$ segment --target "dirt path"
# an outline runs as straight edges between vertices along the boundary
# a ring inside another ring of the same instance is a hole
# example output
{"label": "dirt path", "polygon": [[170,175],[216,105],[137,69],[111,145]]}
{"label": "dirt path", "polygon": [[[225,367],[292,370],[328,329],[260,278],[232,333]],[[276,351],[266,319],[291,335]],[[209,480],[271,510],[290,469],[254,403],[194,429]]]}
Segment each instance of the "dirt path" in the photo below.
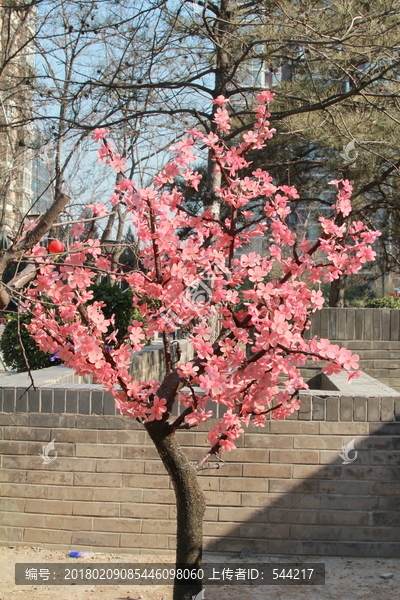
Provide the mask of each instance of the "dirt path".
{"label": "dirt path", "polygon": [[[289,586],[206,586],[204,592],[204,600],[394,600],[399,597],[400,571],[400,559],[358,559],[310,557],[306,559],[299,557],[292,557],[293,562],[326,562],[326,585],[317,587]],[[135,586],[131,585],[117,586],[56,586],[30,585],[16,586],[14,582],[14,563],[42,563],[70,562],[87,564],[92,562],[115,563],[138,563],[155,562],[155,555],[100,554],[84,559],[70,559],[65,552],[38,548],[0,546],[0,600],[168,600],[172,600],[172,588],[168,586]],[[234,558],[221,555],[209,555],[211,561],[227,565],[232,563],[236,566],[258,562],[289,562],[287,557],[268,557]],[[171,562],[171,557],[157,556],[157,561]]]}

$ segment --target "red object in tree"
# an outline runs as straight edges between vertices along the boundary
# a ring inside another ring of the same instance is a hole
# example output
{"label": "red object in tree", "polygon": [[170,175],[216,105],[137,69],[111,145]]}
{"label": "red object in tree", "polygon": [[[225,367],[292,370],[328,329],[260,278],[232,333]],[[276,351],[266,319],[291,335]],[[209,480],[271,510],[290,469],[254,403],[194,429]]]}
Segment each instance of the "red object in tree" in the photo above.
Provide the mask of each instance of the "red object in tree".
{"label": "red object in tree", "polygon": [[53,253],[61,253],[64,249],[65,248],[64,243],[58,240],[54,240],[50,242],[48,246],[48,250]]}

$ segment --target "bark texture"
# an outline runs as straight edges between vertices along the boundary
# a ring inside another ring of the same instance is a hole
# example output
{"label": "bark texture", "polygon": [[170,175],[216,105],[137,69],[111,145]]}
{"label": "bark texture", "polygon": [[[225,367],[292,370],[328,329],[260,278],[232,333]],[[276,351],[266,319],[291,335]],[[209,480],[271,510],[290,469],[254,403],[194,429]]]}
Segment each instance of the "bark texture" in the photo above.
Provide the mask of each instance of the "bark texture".
{"label": "bark texture", "polygon": [[[175,431],[167,422],[148,422],[145,426],[172,480],[176,498],[177,516],[177,540],[176,563],[181,568],[192,569],[201,567],[202,557],[203,519],[206,506],[204,495],[199,485],[195,469],[187,459],[177,441]],[[202,581],[194,581],[186,586],[175,582],[173,596],[173,600],[190,600],[202,590]]]}

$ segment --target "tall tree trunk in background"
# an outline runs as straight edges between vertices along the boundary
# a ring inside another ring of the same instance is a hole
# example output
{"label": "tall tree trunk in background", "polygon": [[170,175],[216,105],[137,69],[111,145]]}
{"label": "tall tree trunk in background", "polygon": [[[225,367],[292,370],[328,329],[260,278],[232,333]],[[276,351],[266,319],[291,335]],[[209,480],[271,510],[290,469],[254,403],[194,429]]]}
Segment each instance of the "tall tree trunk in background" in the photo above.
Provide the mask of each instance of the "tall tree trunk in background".
{"label": "tall tree trunk in background", "polygon": [[[231,82],[235,67],[235,59],[232,54],[231,43],[235,28],[232,24],[234,21],[232,13],[234,12],[234,4],[232,0],[221,0],[213,30],[216,53],[216,61],[214,91],[213,95],[216,99],[219,95],[226,96],[229,83]],[[205,206],[211,207],[214,218],[218,220],[224,217],[221,213],[221,202],[216,190],[221,187],[222,181],[222,175],[220,171],[216,169],[216,164],[211,157],[209,152],[208,161],[207,188]],[[218,315],[212,315],[209,321],[209,325],[212,329],[210,342],[213,342],[218,336],[220,329],[220,323]],[[217,128],[216,124],[212,121],[211,126],[211,131],[216,132]],[[214,115],[219,105],[213,105],[213,113]]]}
{"label": "tall tree trunk in background", "polygon": [[112,251],[112,266],[119,262],[120,257],[124,250],[124,248],[121,244],[123,239],[124,229],[125,222],[127,213],[121,211],[121,205],[116,206],[116,210],[118,217],[118,223],[116,235],[116,242],[115,246]]}
{"label": "tall tree trunk in background", "polygon": [[345,293],[347,276],[345,275],[332,281],[330,286],[329,307],[336,307],[343,308],[344,306]]}
{"label": "tall tree trunk in background", "polygon": [[[232,81],[235,70],[235,58],[232,54],[232,37],[236,28],[233,24],[234,2],[231,0],[221,0],[218,10],[218,15],[215,20],[213,28],[213,39],[215,47],[215,55],[216,65],[214,71],[215,75],[213,95],[216,99],[219,95],[226,96],[229,85]],[[208,205],[212,204],[214,213],[219,219],[220,209],[220,203],[216,194],[216,190],[221,184],[221,173],[214,170],[216,163],[212,161],[209,155],[208,164],[207,191],[208,195]],[[211,124],[211,131],[216,132],[217,126],[213,121]],[[219,106],[213,105],[213,113],[214,115]]]}
{"label": "tall tree trunk in background", "polygon": [[[220,4],[218,17],[216,18],[213,30],[216,53],[216,59],[215,76],[213,96],[216,98],[221,95],[225,96],[227,92],[227,87],[232,77],[232,70],[234,66],[234,62],[229,50],[231,35],[234,29],[229,23],[229,7],[233,0],[222,0]],[[216,164],[212,159],[209,153],[208,163],[207,190],[206,206],[211,206],[216,219],[220,217],[220,201],[215,190],[221,186],[221,173],[215,170]],[[211,122],[211,131],[215,133],[217,129],[216,123]],[[213,105],[213,115],[217,112],[218,105]]]}
{"label": "tall tree trunk in background", "polygon": [[[121,245],[123,237],[126,214],[122,212],[120,203],[117,206],[113,207],[112,211],[108,218],[107,224],[103,232],[101,239],[101,243],[104,249],[104,252],[108,254],[111,259],[112,269],[116,269],[116,265],[125,248]],[[118,185],[124,178],[124,176],[120,171],[116,177],[115,185]],[[116,217],[118,217],[117,231],[115,232],[114,239],[111,241],[111,236],[115,225]],[[111,283],[116,281],[115,276],[110,276]],[[101,277],[97,279],[100,281]],[[110,241],[109,245],[106,244]]]}
{"label": "tall tree trunk in background", "polygon": [[[342,275],[337,279],[333,280],[330,287],[329,306],[332,307],[344,308],[345,291],[347,280],[347,275]],[[340,226],[344,225],[345,219],[342,213],[338,213],[335,218],[335,225]]]}
{"label": "tall tree trunk in background", "polygon": [[[197,479],[197,472],[187,459],[177,441],[175,431],[167,422],[154,421],[144,424],[159,454],[161,459],[171,478],[175,492],[177,513],[177,536],[176,565],[183,569],[200,569],[202,560],[203,521],[206,505],[204,496]],[[190,600],[202,591],[202,581],[194,581],[189,584],[180,585],[175,582],[173,593],[173,600]]]}
{"label": "tall tree trunk in background", "polygon": [[[111,234],[115,223],[117,211],[114,206],[108,218],[106,226],[101,237],[101,244],[103,244],[111,238]],[[119,185],[124,177],[120,171],[116,176],[115,185]],[[113,250],[111,249],[108,251],[110,252]],[[116,205],[119,206],[121,205]]]}

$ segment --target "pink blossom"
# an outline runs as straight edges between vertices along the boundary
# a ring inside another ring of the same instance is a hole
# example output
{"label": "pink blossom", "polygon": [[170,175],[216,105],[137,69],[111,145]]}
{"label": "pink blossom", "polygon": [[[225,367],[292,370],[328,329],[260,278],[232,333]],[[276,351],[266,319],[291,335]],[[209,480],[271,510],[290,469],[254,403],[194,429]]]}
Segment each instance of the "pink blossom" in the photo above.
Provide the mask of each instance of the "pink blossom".
{"label": "pink blossom", "polygon": [[203,340],[197,340],[194,342],[194,346],[196,349],[197,353],[200,358],[207,358],[207,357],[212,355],[212,347],[210,343]]}
{"label": "pink blossom", "polygon": [[259,103],[263,103],[273,101],[275,94],[269,91],[270,90],[266,90],[256,95],[256,102]]}
{"label": "pink blossom", "polygon": [[211,132],[208,135],[203,137],[203,140],[206,145],[210,147],[213,147],[219,143],[219,137],[215,134]]}
{"label": "pink blossom", "polygon": [[193,363],[189,362],[185,364],[179,364],[178,367],[178,373],[183,377],[194,377],[197,375],[197,371],[199,371],[199,367],[195,366],[193,366]]}
{"label": "pink blossom", "polygon": [[85,230],[85,224],[83,223],[75,223],[72,228],[71,233],[73,237],[80,237]]}
{"label": "pink blossom", "polygon": [[[350,355],[347,355],[346,358],[345,362],[342,363],[345,369],[348,370],[354,369],[357,370],[359,366],[359,356],[355,354],[354,355],[350,353]],[[341,363],[340,359],[339,360]]]}
{"label": "pink blossom", "polygon": [[189,130],[184,130],[186,131],[184,132],[189,134],[195,139],[203,137],[203,133],[198,130],[198,129],[193,128]]}
{"label": "pink blossom", "polygon": [[265,270],[258,266],[255,267],[250,269],[249,268],[248,274],[249,272],[249,280],[253,282],[262,282],[267,273]]}
{"label": "pink blossom", "polygon": [[363,246],[358,250],[357,254],[360,259],[360,261],[363,265],[366,261],[367,262],[375,260],[376,254],[372,249],[370,246]]}
{"label": "pink blossom", "polygon": [[229,132],[230,128],[230,124],[231,120],[228,113],[226,109],[224,109],[218,108],[214,116],[213,120],[217,125],[220,130],[224,132]]}
{"label": "pink blossom", "polygon": [[280,189],[288,196],[294,198],[299,198],[299,195],[297,190],[293,186],[289,186],[285,185],[284,186],[280,186]]}
{"label": "pink blossom", "polygon": [[102,217],[107,215],[108,213],[107,209],[103,202],[100,202],[96,204],[87,205],[87,208],[90,208],[92,211],[94,216],[98,217]]}
{"label": "pink blossom", "polygon": [[229,100],[222,95],[220,95],[212,101],[212,104],[217,104],[215,105],[221,106],[229,102]]}
{"label": "pink blossom", "polygon": [[227,439],[220,439],[219,442],[219,446],[226,451],[228,451],[232,450],[236,448],[235,444],[231,441]]}
{"label": "pink blossom", "polygon": [[96,258],[95,263],[96,267],[105,271],[108,271],[110,268],[111,262],[108,258],[101,256],[98,258]]}
{"label": "pink blossom", "polygon": [[241,266],[246,267],[256,267],[259,263],[261,259],[261,255],[254,253],[256,252],[250,252],[248,255],[242,254],[240,258],[240,262]]}
{"label": "pink blossom", "polygon": [[126,167],[126,164],[127,160],[125,157],[121,157],[119,154],[115,154],[112,159],[110,159],[109,163],[111,167],[113,167],[115,172],[123,172]]}
{"label": "pink blossom", "polygon": [[257,142],[258,138],[257,134],[253,131],[249,131],[243,135],[243,138],[246,143],[252,144],[256,142]]}
{"label": "pink blossom", "polygon": [[330,348],[331,346],[331,342],[328,340],[330,339],[321,338],[319,342],[317,344],[318,349],[323,353],[327,352]]}
{"label": "pink blossom", "polygon": [[105,138],[109,133],[109,130],[101,128],[96,128],[93,133],[91,137],[94,141],[98,142]]}
{"label": "pink blossom", "polygon": [[360,377],[362,373],[361,371],[357,370],[356,371],[350,372],[348,373],[347,382],[347,383],[351,383],[352,380]]}
{"label": "pink blossom", "polygon": [[136,346],[140,344],[143,339],[143,328],[141,324],[140,323],[136,326],[132,324],[132,325],[128,327],[129,337],[132,343]]}
{"label": "pink blossom", "polygon": [[121,199],[121,197],[116,193],[115,193],[111,196],[110,200],[110,204],[111,202],[112,206],[115,206],[120,203]]}
{"label": "pink blossom", "polygon": [[160,399],[156,396],[155,396],[152,404],[146,409],[147,417],[148,421],[160,420],[163,418],[163,414],[167,411],[166,403],[167,403],[166,399],[162,398]]}
{"label": "pink blossom", "polygon": [[313,309],[316,310],[320,309],[323,307],[325,300],[321,291],[318,291],[312,290],[311,295],[311,301],[315,308]]}
{"label": "pink blossom", "polygon": [[336,374],[341,372],[341,366],[337,364],[329,362],[326,366],[322,367],[321,371],[325,373],[328,375]]}
{"label": "pink blossom", "polygon": [[201,423],[206,421],[213,416],[213,411],[207,411],[207,412],[200,410],[202,411],[194,411],[185,417],[185,421],[191,426],[198,425]]}

